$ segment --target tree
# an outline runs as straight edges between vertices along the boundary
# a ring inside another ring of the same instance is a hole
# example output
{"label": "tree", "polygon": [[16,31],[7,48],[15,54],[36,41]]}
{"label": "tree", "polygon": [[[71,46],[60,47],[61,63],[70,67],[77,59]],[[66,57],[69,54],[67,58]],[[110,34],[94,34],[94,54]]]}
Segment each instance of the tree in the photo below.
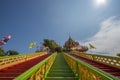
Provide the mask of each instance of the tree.
{"label": "tree", "polygon": [[16,51],[12,50],[8,50],[6,53],[8,54],[6,55],[17,55],[20,54]]}
{"label": "tree", "polygon": [[120,53],[117,53],[117,56],[120,57]]}
{"label": "tree", "polygon": [[62,47],[59,46],[55,48],[55,51],[60,52],[62,52]]}
{"label": "tree", "polygon": [[2,48],[0,48],[0,56],[5,56],[6,54]]}
{"label": "tree", "polygon": [[44,39],[44,43],[43,44],[44,46],[49,48],[50,50],[50,52],[55,52],[57,47],[60,47],[54,40]]}

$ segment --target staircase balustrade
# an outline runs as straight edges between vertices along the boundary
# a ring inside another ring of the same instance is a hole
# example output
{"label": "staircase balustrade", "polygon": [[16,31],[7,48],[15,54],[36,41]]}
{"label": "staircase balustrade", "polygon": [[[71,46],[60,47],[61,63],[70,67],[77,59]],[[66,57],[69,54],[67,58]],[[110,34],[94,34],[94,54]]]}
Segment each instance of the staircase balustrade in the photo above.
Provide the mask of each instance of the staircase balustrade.
{"label": "staircase balustrade", "polygon": [[51,66],[52,65],[57,54],[55,53],[53,54],[44,60],[39,63],[28,70],[19,76],[14,79],[15,80],[44,80],[47,74],[48,73]]}
{"label": "staircase balustrade", "polygon": [[80,53],[75,52],[71,54],[75,54],[82,57],[95,61],[109,66],[115,67],[120,69],[120,58],[118,57],[116,57],[106,56],[93,54],[81,53]]}
{"label": "staircase balustrade", "polygon": [[37,57],[41,56],[45,54],[47,54],[47,52],[41,52],[37,53],[25,54],[12,56],[0,57],[0,69],[1,71],[4,67],[5,68],[18,64],[28,60],[30,60]]}

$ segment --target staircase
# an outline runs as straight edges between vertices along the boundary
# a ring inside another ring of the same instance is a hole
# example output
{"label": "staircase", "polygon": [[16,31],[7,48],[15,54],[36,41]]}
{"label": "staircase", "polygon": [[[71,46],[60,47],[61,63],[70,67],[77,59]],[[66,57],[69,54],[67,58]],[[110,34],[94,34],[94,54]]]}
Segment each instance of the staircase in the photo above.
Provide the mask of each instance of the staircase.
{"label": "staircase", "polygon": [[0,80],[12,80],[16,77],[28,70],[30,68],[39,63],[47,57],[51,55],[50,54],[46,54],[41,56],[40,56],[36,58],[32,59],[31,60],[20,63],[13,66],[11,66],[7,68],[0,70]]}
{"label": "staircase", "polygon": [[120,69],[110,66],[100,63],[90,60],[80,56],[73,54],[70,55],[73,56],[89,64],[102,70],[116,77],[120,78]]}
{"label": "staircase", "polygon": [[46,78],[44,79],[47,80],[78,80],[78,79],[75,75],[71,69],[68,65],[64,58],[63,58],[62,54],[58,54],[55,60],[55,61],[52,66]]}

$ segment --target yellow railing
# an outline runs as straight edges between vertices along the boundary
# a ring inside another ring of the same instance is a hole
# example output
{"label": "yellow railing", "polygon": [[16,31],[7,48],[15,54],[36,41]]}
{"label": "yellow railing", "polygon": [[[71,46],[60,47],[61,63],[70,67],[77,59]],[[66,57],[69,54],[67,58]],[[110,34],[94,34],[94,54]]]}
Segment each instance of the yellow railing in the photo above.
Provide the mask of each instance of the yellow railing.
{"label": "yellow railing", "polygon": [[11,56],[4,57],[0,57],[0,69],[1,69],[12,66],[13,65],[15,65],[28,60],[41,56],[45,54],[47,54],[47,52],[41,52],[37,53],[25,54],[21,55]]}
{"label": "yellow railing", "polygon": [[69,54],[63,53],[63,55],[65,59],[69,65],[76,75],[77,76],[79,77],[79,80],[120,80],[120,79],[113,76],[105,72],[90,65],[82,61],[81,60],[71,56]]}
{"label": "yellow railing", "polygon": [[14,79],[15,80],[44,80],[50,68],[54,61],[57,54],[55,53],[53,54],[44,60],[39,63],[28,70],[19,76]]}
{"label": "yellow railing", "polygon": [[116,57],[105,56],[101,55],[90,54],[84,53],[80,53],[74,52],[71,54],[75,54],[82,57],[95,61],[100,63],[114,67],[119,68],[120,70],[120,58]]}

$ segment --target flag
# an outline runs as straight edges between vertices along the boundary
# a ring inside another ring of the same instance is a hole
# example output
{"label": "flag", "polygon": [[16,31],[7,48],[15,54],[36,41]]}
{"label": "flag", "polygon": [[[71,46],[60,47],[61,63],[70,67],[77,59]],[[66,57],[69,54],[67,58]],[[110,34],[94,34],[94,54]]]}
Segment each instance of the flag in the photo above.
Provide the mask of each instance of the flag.
{"label": "flag", "polygon": [[36,46],[36,42],[31,42],[29,46],[29,48],[34,48],[32,47]]}
{"label": "flag", "polygon": [[91,44],[89,44],[90,49],[97,49]]}
{"label": "flag", "polygon": [[8,35],[3,37],[1,41],[0,42],[0,46],[6,45],[5,44],[9,41],[7,40],[11,39],[12,35],[10,34]]}

